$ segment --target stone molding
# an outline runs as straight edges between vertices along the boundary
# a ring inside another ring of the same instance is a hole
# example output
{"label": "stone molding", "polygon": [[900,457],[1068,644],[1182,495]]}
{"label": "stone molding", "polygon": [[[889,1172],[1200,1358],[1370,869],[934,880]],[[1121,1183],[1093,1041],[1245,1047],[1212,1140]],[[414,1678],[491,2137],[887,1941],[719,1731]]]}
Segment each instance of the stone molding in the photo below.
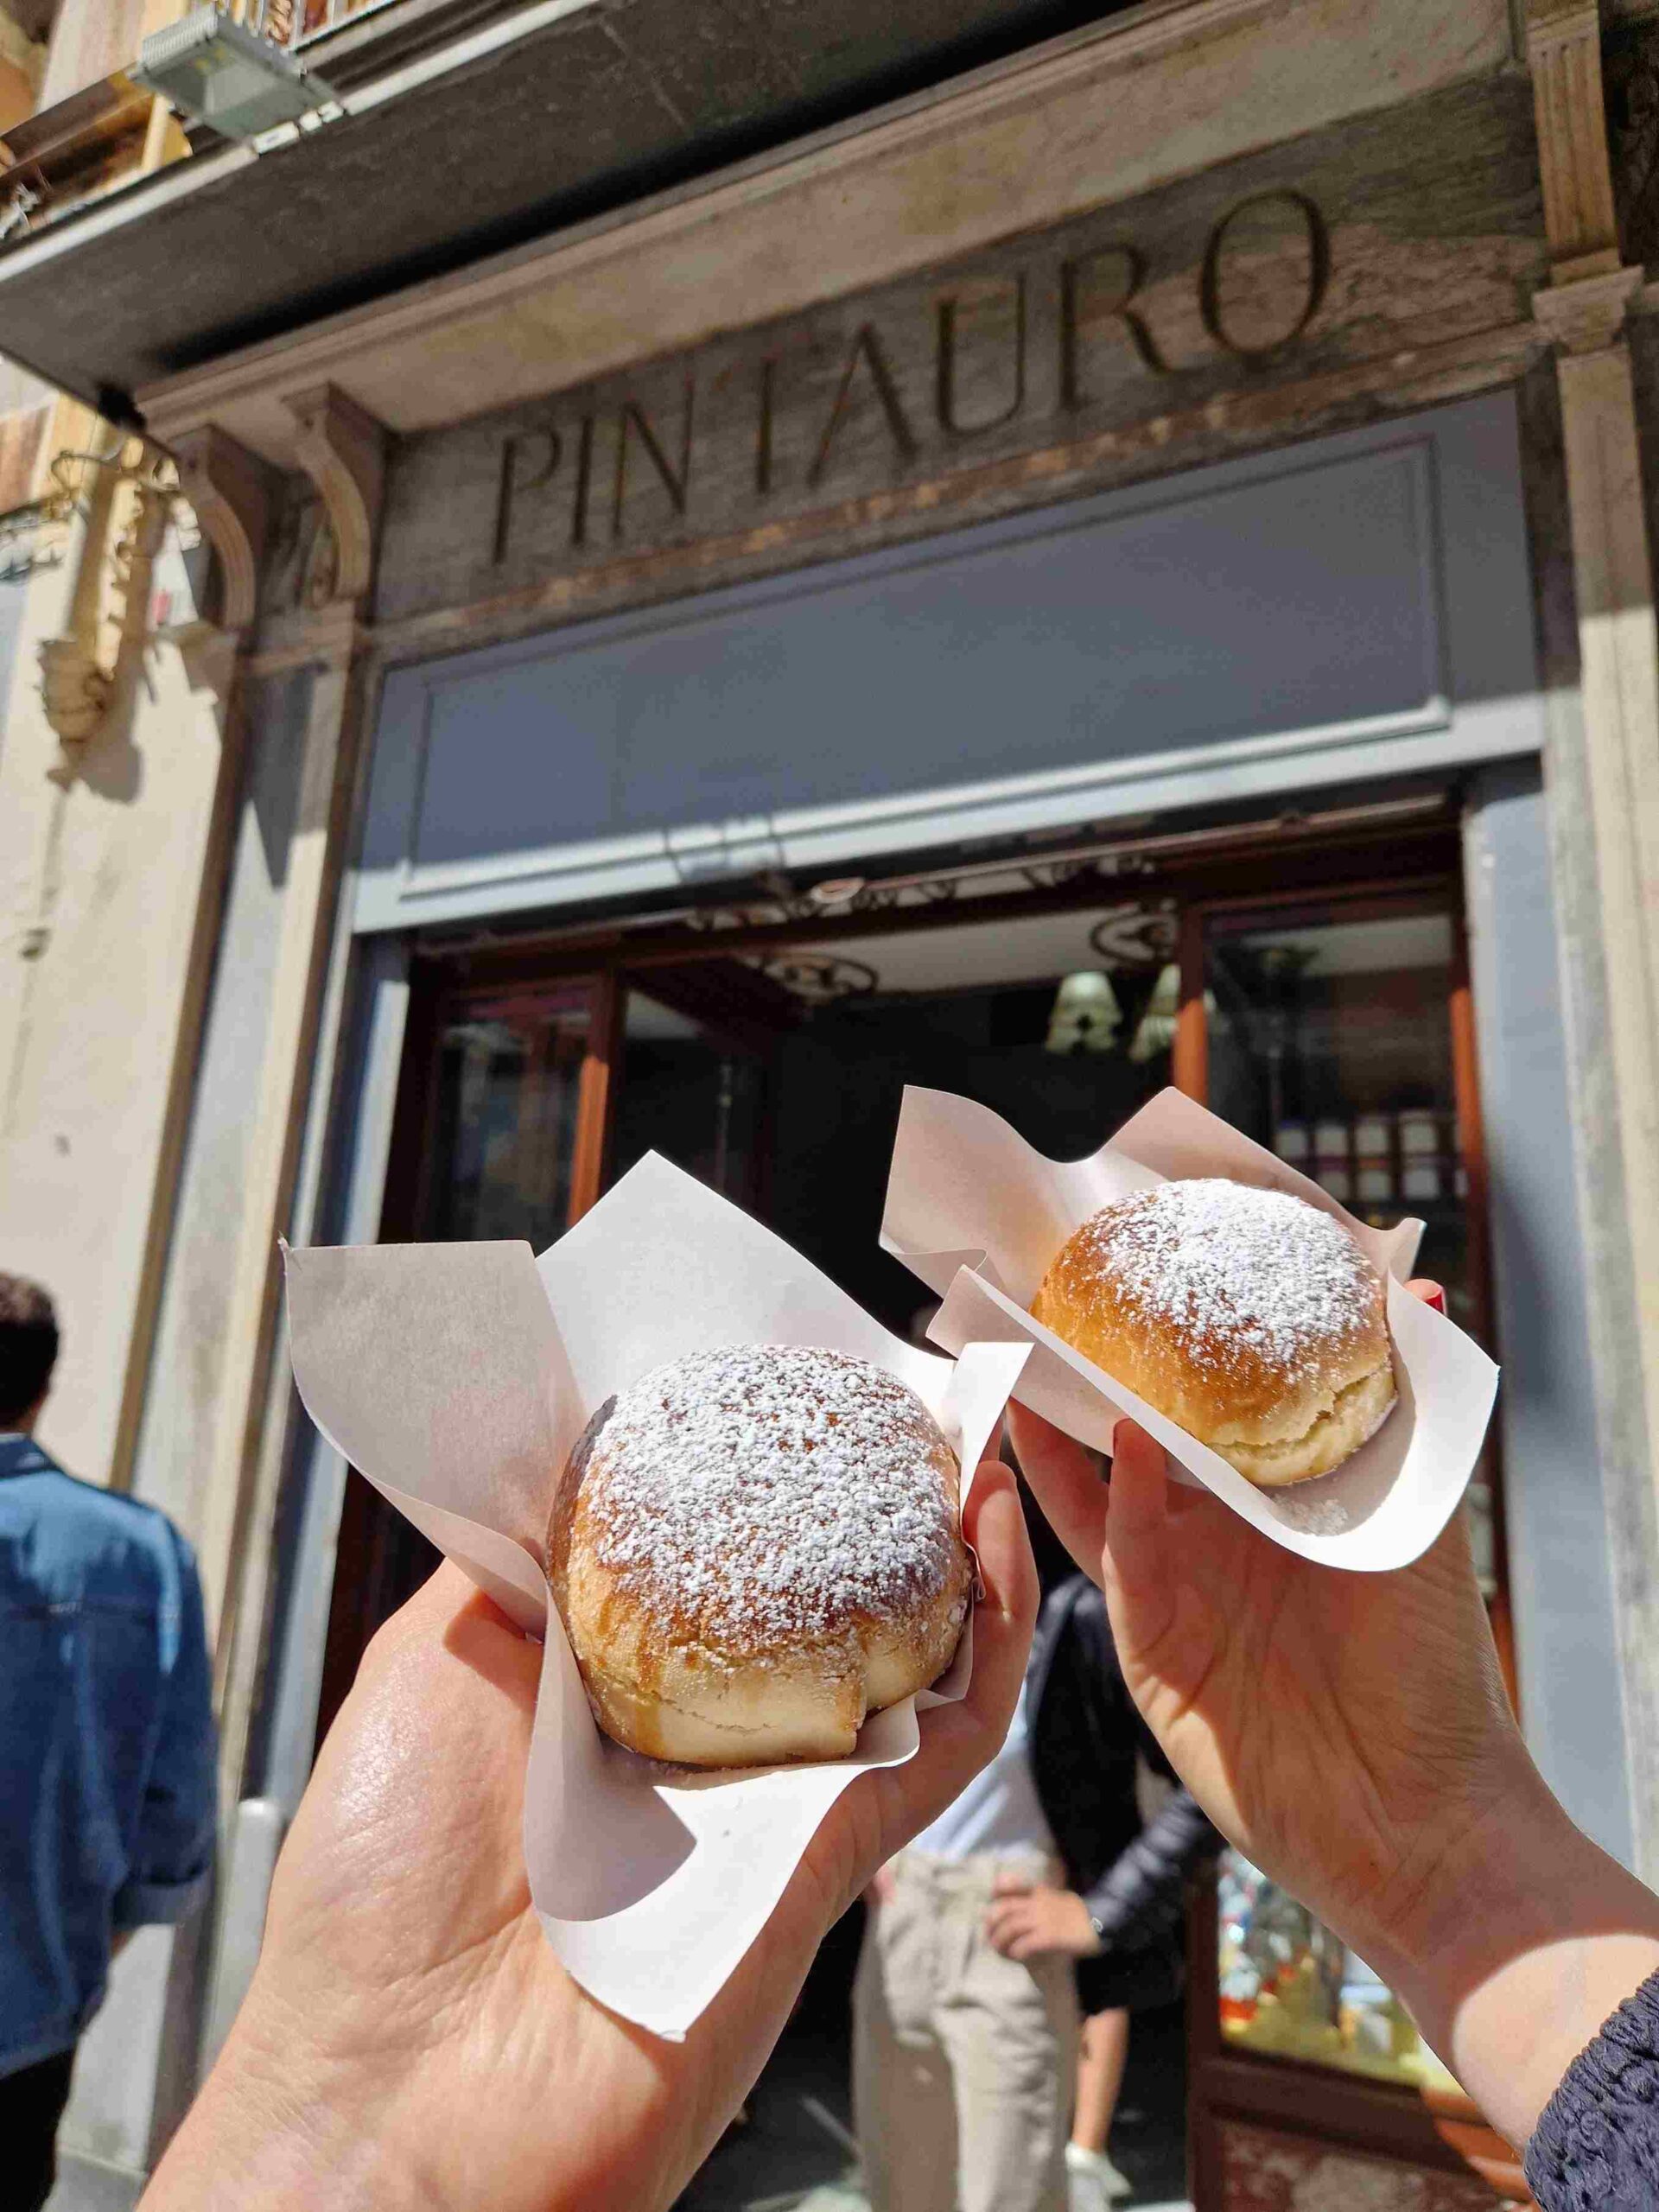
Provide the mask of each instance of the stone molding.
{"label": "stone molding", "polygon": [[1536,319],[1566,353],[1579,355],[1608,347],[1620,338],[1632,301],[1643,284],[1643,271],[1634,268],[1618,268],[1604,274],[1584,276],[1565,283],[1558,282],[1535,295],[1534,310]]}
{"label": "stone molding", "polygon": [[[86,461],[85,491],[75,540],[65,628],[37,646],[41,704],[48,722],[59,740],[60,754],[48,775],[66,786],[79,773],[88,747],[105,734],[118,713],[128,711],[145,646],[151,574],[166,524],[171,486],[156,474],[154,450],[145,446],[135,456],[128,447]],[[105,625],[112,618],[116,634],[113,658],[104,658]],[[114,609],[105,605],[113,588]]]}

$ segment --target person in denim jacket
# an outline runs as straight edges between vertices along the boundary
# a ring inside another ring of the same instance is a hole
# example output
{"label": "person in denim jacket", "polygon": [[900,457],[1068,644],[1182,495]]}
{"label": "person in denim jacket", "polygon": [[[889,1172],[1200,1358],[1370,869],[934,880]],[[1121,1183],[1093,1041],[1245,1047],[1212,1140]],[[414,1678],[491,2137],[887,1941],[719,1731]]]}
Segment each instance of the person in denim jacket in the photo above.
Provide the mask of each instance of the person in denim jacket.
{"label": "person in denim jacket", "polygon": [[59,1347],[52,1300],[35,1283],[0,1273],[0,2132],[16,2206],[37,2212],[53,2187],[56,2127],[67,2096],[76,2044],[104,1997],[112,1955],[138,1925],[185,1919],[203,1898],[211,1875],[215,1823],[215,1738],[200,1590],[190,1548],[160,1510],[71,1478],[33,1440]]}

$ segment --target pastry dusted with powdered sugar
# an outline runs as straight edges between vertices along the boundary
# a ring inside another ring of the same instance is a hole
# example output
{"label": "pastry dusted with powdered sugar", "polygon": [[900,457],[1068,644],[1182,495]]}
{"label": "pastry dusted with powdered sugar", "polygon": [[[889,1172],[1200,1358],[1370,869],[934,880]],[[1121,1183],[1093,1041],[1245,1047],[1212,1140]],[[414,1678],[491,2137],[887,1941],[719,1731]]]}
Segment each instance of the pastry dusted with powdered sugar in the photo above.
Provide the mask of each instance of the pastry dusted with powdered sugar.
{"label": "pastry dusted with powdered sugar", "polygon": [[1262,1488],[1297,1483],[1332,1471],[1376,1430],[1395,1401],[1383,1281],[1343,1224],[1299,1198],[1218,1178],[1171,1181],[1113,1203],[1082,1224],[1050,1265],[1032,1308],[1034,1318]]}
{"label": "pastry dusted with powdered sugar", "polygon": [[550,1527],[548,1571],[599,1725],[628,1749],[704,1768],[847,1756],[866,1718],[936,1681],[953,1656],[967,1612],[972,1567],[959,1530],[957,1460],[922,1400],[886,1370],[837,1351],[792,1346],[747,1345],[695,1353],[655,1370],[601,1407],[570,1457]]}

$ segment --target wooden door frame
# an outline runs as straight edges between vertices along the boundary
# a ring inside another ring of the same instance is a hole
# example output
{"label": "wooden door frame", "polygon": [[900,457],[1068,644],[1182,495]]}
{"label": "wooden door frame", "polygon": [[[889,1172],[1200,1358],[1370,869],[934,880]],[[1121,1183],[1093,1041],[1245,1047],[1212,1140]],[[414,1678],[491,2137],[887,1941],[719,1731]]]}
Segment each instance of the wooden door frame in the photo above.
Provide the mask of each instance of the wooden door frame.
{"label": "wooden door frame", "polygon": [[[567,1226],[594,1204],[602,1187],[623,994],[613,976],[553,977],[539,993],[530,978],[509,976],[465,985],[430,967],[411,963],[410,997],[376,1242],[385,1243],[416,1241],[429,1214],[440,1068],[437,1045],[447,1022],[462,1009],[499,1009],[518,992],[527,1011],[541,1001],[569,1000],[577,987],[588,982],[589,1047],[580,1075]],[[379,1613],[397,1521],[391,1510],[355,1469],[347,1467],[337,1535],[315,1741],[318,1750],[351,1686],[369,1637],[364,1624]]]}

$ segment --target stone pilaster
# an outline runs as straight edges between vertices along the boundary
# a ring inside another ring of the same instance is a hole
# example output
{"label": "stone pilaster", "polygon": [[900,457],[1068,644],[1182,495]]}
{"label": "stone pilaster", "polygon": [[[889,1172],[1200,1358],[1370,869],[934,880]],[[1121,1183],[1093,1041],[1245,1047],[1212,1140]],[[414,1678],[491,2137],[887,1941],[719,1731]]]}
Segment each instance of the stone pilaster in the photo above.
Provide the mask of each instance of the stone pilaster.
{"label": "stone pilaster", "polygon": [[1535,317],[1555,343],[1576,593],[1585,772],[1591,809],[1609,1033],[1599,1043],[1611,1059],[1622,1189],[1617,1210],[1630,1230],[1634,1291],[1627,1364],[1605,1346],[1598,1395],[1630,1394],[1638,1399],[1643,1420],[1603,1426],[1645,1433],[1644,1452],[1609,1452],[1603,1472],[1610,1514],[1638,1864],[1650,1878],[1659,1872],[1659,1267],[1648,1247],[1651,1224],[1659,1221],[1659,623],[1643,490],[1639,429],[1624,316],[1642,271],[1621,265],[1607,143],[1598,10],[1593,0],[1530,0],[1527,26],[1553,277],[1534,299]]}

